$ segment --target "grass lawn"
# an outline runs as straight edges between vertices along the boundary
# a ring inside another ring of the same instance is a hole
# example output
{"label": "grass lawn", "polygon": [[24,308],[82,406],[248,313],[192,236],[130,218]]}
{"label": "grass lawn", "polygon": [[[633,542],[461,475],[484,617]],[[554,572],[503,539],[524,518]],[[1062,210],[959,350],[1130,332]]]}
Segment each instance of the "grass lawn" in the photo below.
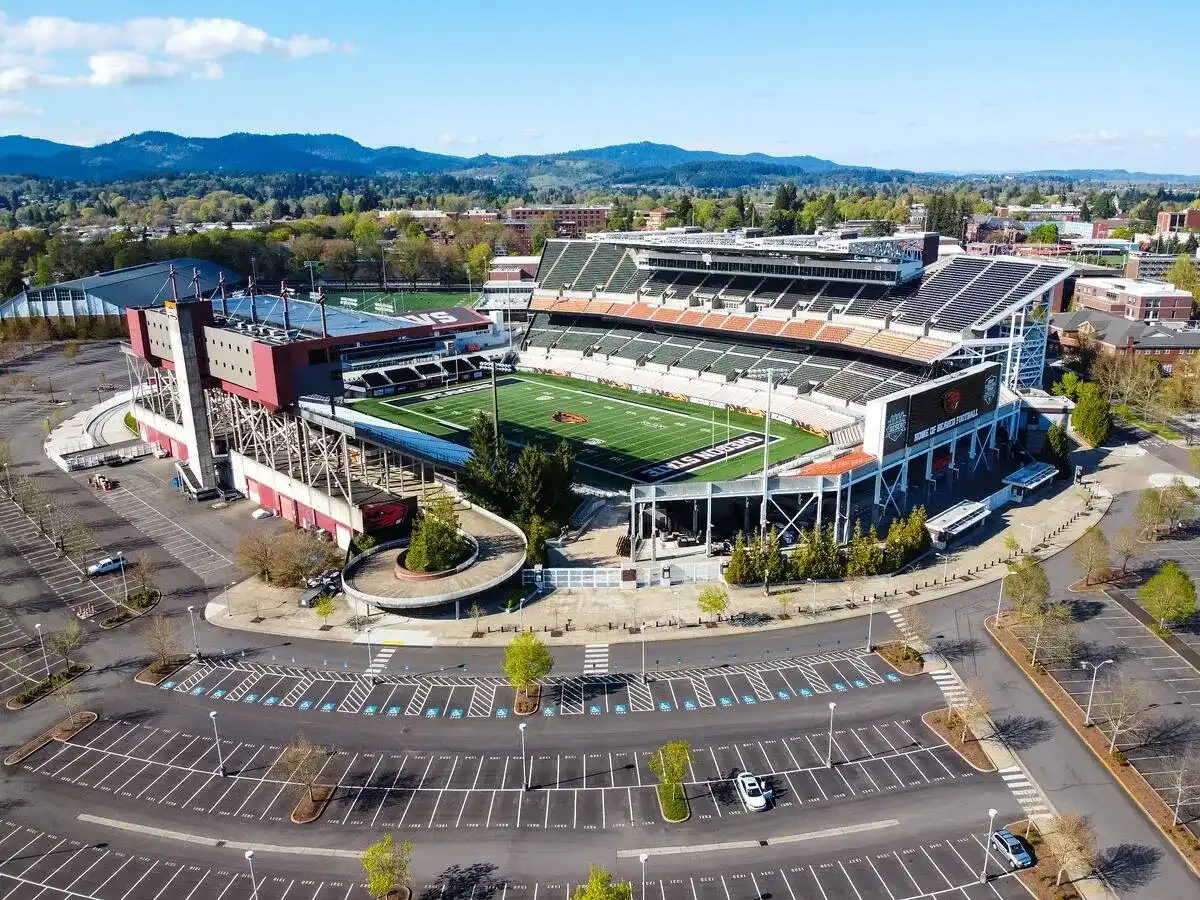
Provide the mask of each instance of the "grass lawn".
{"label": "grass lawn", "polygon": [[[647,467],[701,451],[739,437],[762,435],[763,418],[742,413],[726,412],[664,397],[637,394],[603,385],[571,379],[522,373],[500,378],[498,394],[502,429],[510,444],[539,443],[551,447],[564,438],[573,444],[580,464],[596,470],[608,482],[675,480],[714,480],[736,478],[761,469],[762,443],[685,471],[649,473]],[[493,402],[489,380],[385,400],[363,400],[355,405],[359,411],[465,445],[469,426],[479,411],[490,413]],[[828,443],[822,436],[773,421],[770,458],[773,463],[798,456]]]}
{"label": "grass lawn", "polygon": [[1138,426],[1159,436],[1166,440],[1182,440],[1184,435],[1163,424],[1156,424],[1139,417],[1135,411],[1125,403],[1113,407],[1114,412],[1120,417],[1132,425]]}
{"label": "grass lawn", "polygon": [[[391,292],[369,291],[340,291],[335,288],[329,291],[329,300],[331,304],[384,315],[394,315],[426,310],[443,309],[459,306],[469,306],[478,295],[465,292]],[[358,304],[344,303],[341,298],[351,298]]]}

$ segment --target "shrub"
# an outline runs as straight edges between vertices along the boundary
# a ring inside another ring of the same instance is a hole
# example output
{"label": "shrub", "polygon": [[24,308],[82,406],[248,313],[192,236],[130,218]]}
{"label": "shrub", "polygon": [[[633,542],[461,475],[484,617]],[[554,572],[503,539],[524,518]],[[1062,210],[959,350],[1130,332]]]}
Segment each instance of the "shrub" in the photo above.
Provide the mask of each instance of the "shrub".
{"label": "shrub", "polygon": [[414,526],[409,548],[405,560],[405,567],[414,572],[437,572],[452,569],[468,558],[471,551],[470,545],[460,531],[457,515],[450,498],[443,494],[435,499],[421,514]]}
{"label": "shrub", "polygon": [[681,820],[688,816],[690,807],[682,784],[674,783],[663,783],[656,787],[657,793],[664,816],[672,820]]}

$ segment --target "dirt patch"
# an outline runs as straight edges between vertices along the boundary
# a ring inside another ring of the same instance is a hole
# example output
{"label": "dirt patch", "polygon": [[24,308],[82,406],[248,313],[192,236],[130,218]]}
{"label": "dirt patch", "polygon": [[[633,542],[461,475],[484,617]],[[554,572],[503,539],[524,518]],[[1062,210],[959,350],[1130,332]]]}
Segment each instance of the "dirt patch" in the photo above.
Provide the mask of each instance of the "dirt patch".
{"label": "dirt patch", "polygon": [[1175,848],[1194,874],[1200,877],[1200,842],[1186,828],[1172,825],[1173,813],[1166,803],[1133,766],[1125,763],[1123,755],[1108,753],[1108,739],[1095,728],[1084,726],[1084,712],[1074,700],[1055,680],[1039,667],[1035,669],[1029,665],[1024,648],[1006,628],[997,629],[989,621],[986,626],[990,635],[1054,707],[1060,716],[1107,769],[1117,782]]}
{"label": "dirt patch", "polygon": [[290,818],[294,824],[309,824],[319,819],[334,793],[334,786],[318,785],[313,787],[312,792],[305,790],[292,811]]}
{"label": "dirt patch", "polygon": [[589,422],[586,417],[577,413],[565,411],[558,411],[553,414],[551,418],[556,422],[562,424],[583,424]]}
{"label": "dirt patch", "polygon": [[957,717],[949,708],[926,712],[922,716],[922,721],[933,731],[945,740],[966,762],[979,771],[992,772],[996,770],[976,737],[967,729],[966,741],[962,741],[962,726]]}
{"label": "dirt patch", "polygon": [[902,642],[890,642],[878,645],[874,648],[876,653],[901,674],[911,676],[921,674],[924,669],[924,663],[922,655],[917,651]]}
{"label": "dirt patch", "polygon": [[1022,820],[1005,826],[1008,831],[1024,840],[1033,851],[1034,865],[1026,869],[1016,870],[1016,876],[1038,900],[1079,900],[1080,894],[1073,884],[1067,883],[1055,885],[1059,866],[1059,860],[1047,847],[1037,825],[1026,820]]}
{"label": "dirt patch", "polygon": [[42,733],[5,758],[4,762],[5,766],[16,766],[43,747],[55,740],[66,741],[78,734],[93,723],[97,721],[98,717],[93,711],[82,711],[64,720],[54,727]]}
{"label": "dirt patch", "polygon": [[165,663],[161,661],[156,661],[143,669],[135,675],[135,682],[150,686],[158,686],[186,665],[193,658],[188,654],[177,654],[168,658]]}
{"label": "dirt patch", "polygon": [[540,686],[535,685],[530,687],[523,687],[516,692],[514,711],[516,715],[532,715],[538,712],[540,704]]}

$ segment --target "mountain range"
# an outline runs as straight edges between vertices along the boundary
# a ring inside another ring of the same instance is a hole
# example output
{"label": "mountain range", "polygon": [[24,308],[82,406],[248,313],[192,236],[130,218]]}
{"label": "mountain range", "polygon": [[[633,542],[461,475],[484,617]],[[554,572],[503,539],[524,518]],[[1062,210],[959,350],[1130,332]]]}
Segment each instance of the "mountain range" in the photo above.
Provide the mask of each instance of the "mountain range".
{"label": "mountain range", "polygon": [[[588,186],[685,185],[696,187],[728,188],[782,178],[816,180],[843,176],[872,181],[915,179],[916,172],[848,166],[809,155],[778,157],[761,153],[735,154],[685,149],[669,144],[641,142],[541,155],[460,157],[399,146],[370,148],[339,134],[265,134],[236,133],[214,138],[185,137],[169,132],[147,131],[88,148],[18,135],[0,136],[0,174],[100,181],[168,174],[197,173],[255,174],[266,173],[341,174],[351,176],[451,174],[495,179],[509,176],[528,180],[536,186]],[[1054,170],[1033,175],[1082,180],[1192,181],[1185,176],[1131,173],[1120,170]]]}

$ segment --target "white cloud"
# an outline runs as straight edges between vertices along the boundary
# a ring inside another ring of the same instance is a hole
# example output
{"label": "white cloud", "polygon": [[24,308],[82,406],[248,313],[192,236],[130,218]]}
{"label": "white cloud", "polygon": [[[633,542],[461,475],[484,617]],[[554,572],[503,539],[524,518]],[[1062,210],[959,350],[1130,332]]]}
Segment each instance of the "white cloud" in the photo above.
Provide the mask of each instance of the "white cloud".
{"label": "white cloud", "polygon": [[42,114],[42,110],[31,107],[20,101],[9,98],[0,98],[0,117],[15,116],[37,116]]}
{"label": "white cloud", "polygon": [[218,79],[225,73],[219,62],[239,55],[272,55],[294,59],[338,51],[352,52],[350,45],[336,45],[329,39],[302,34],[283,37],[272,35],[258,27],[230,18],[143,17],[117,22],[84,22],[57,16],[35,16],[22,20],[10,19],[0,11],[0,93],[19,93],[37,89],[81,85],[100,87],[152,83],[182,77]]}

